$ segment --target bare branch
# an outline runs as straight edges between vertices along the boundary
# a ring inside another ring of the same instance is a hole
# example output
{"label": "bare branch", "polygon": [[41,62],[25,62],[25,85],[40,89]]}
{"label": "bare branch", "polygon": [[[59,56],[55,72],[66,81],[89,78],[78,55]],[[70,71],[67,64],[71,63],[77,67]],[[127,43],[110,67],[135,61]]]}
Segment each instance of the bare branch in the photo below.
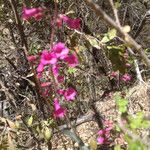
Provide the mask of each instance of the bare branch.
{"label": "bare branch", "polygon": [[109,0],[110,3],[113,10],[114,15],[115,17],[116,23],[120,26],[119,16],[118,15],[118,11],[114,5],[114,4],[113,0]]}
{"label": "bare branch", "polygon": [[118,25],[117,24],[117,23],[108,16],[100,7],[91,0],[85,0],[85,1],[90,8],[94,10],[94,11],[97,15],[98,16],[99,16],[109,25],[117,30],[121,35],[124,39],[127,45],[129,45],[129,46],[134,48],[139,54],[144,61],[150,69],[150,61],[146,54],[145,53],[142,49],[141,45],[138,44],[128,33],[124,32],[123,27]]}

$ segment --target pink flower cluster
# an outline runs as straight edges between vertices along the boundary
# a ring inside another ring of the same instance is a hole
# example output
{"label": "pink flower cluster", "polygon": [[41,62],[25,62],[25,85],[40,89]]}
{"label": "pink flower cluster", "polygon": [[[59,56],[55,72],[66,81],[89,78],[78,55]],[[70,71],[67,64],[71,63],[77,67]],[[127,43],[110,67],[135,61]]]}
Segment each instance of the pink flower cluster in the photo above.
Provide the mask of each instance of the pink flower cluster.
{"label": "pink flower cluster", "polygon": [[[60,14],[56,20],[56,23],[58,27],[61,27],[63,23],[64,22],[69,28],[74,29],[80,29],[81,24],[81,20],[79,18],[75,18],[75,19],[70,18],[64,14]],[[42,19],[43,15],[43,9],[41,7],[35,8],[31,8],[23,7],[22,16],[23,20],[28,20],[33,17],[36,21],[37,19],[37,21]]]}
{"label": "pink flower cluster", "polygon": [[121,79],[122,81],[127,82],[128,82],[132,79],[130,75],[126,73],[126,74],[123,75]]}
{"label": "pink flower cluster", "polygon": [[97,139],[97,142],[100,144],[108,144],[110,141],[110,135],[111,131],[113,128],[113,122],[109,120],[105,120],[104,123],[105,128],[98,131],[98,135],[99,135]]}
{"label": "pink flower cluster", "polygon": [[54,117],[57,118],[63,118],[64,117],[66,113],[66,109],[60,106],[59,102],[57,98],[55,98],[54,101]]}
{"label": "pink flower cluster", "polygon": [[[131,75],[127,74],[129,73],[124,73],[126,74],[122,75],[120,79],[124,82],[126,82],[126,83],[130,81],[132,79]],[[117,72],[113,72],[115,71],[112,72],[108,75],[112,78],[117,78],[118,75],[119,77],[119,73]]]}
{"label": "pink flower cluster", "polygon": [[23,9],[22,16],[23,20],[28,20],[32,17],[36,20],[41,20],[41,19],[43,15],[43,9],[41,7],[35,8],[30,8],[24,7]]}
{"label": "pink flower cluster", "polygon": [[[54,77],[60,86],[61,86],[65,79],[65,77],[61,74],[60,73],[61,71],[59,70],[63,67],[60,65],[65,63],[70,67],[76,67],[78,64],[78,60],[76,54],[74,53],[71,54],[69,50],[65,45],[64,43],[59,42],[54,45],[51,50],[48,50],[44,49],[41,53],[40,58],[40,62],[38,65],[37,69],[38,77],[41,83],[41,87],[44,92],[42,92],[42,95],[45,96],[50,96],[52,88],[51,87],[52,83],[49,81],[43,82],[43,80],[45,80],[45,76],[44,75],[44,79],[42,74],[47,72],[52,71]],[[68,88],[63,90],[64,89],[58,89],[56,93],[64,97],[61,97],[67,101],[72,101],[74,100],[77,93],[75,89],[71,87]],[[55,98],[54,101],[54,117],[56,118],[60,118],[64,117],[66,113],[66,109],[60,106],[58,98]],[[31,55],[27,57],[28,61],[33,62],[37,59],[37,56]],[[56,88],[57,90],[57,87]]]}
{"label": "pink flower cluster", "polygon": [[[54,117],[57,118],[63,118],[65,115],[67,110],[65,108],[61,107],[57,98],[55,98],[54,101]],[[64,96],[67,101],[71,101],[74,100],[77,93],[76,92],[73,88],[69,87],[71,88],[69,88],[65,90],[58,90],[58,92],[59,94]]]}
{"label": "pink flower cluster", "polygon": [[56,44],[55,44],[52,49],[51,51],[45,50],[42,51],[41,60],[40,58],[40,63],[37,68],[37,72],[40,73],[42,73],[44,70],[44,66],[48,65],[52,65],[53,72],[56,77],[57,77],[61,80],[63,78],[60,76],[58,77],[59,71],[59,65],[56,63],[59,61],[63,61],[67,63],[69,67],[74,67],[78,65],[78,61],[77,57],[75,53],[73,54],[69,54],[69,50],[65,45],[65,44],[60,42]]}

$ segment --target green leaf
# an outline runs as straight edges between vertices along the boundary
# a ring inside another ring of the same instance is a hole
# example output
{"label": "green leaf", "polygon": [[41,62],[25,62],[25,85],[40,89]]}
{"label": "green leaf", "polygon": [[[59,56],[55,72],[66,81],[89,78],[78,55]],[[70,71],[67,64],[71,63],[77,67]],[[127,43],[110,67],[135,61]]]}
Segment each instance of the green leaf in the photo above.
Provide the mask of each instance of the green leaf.
{"label": "green leaf", "polygon": [[76,68],[71,68],[71,66],[68,70],[69,75],[70,74],[74,74],[77,70]]}
{"label": "green leaf", "polygon": [[115,99],[119,112],[124,113],[127,111],[128,100],[121,98],[118,94],[115,98]]}
{"label": "green leaf", "polygon": [[93,36],[85,35],[86,38],[90,44],[91,45],[96,48],[99,49],[100,49],[100,41],[99,41],[95,38]]}
{"label": "green leaf", "polygon": [[117,33],[116,29],[111,29],[108,33],[109,38],[112,39],[116,37],[116,33]]}
{"label": "green leaf", "polygon": [[115,130],[119,132],[121,131],[120,127],[116,124],[115,126]]}
{"label": "green leaf", "polygon": [[132,129],[145,128],[146,129],[150,127],[150,121],[144,119],[144,115],[143,112],[138,112],[134,117],[130,116],[128,117],[130,121],[130,126]]}
{"label": "green leaf", "polygon": [[121,150],[121,149],[120,145],[115,145],[115,146],[114,150]]}
{"label": "green leaf", "polygon": [[51,129],[50,129],[47,127],[44,128],[44,133],[43,133],[46,140],[50,140],[51,136],[52,136],[52,132]]}
{"label": "green leaf", "polygon": [[109,49],[108,54],[108,56],[110,60],[113,65],[113,69],[114,71],[118,71],[119,69],[120,73],[124,74],[126,71],[126,60],[123,55],[124,55],[125,51],[125,46],[123,45],[116,46],[114,45],[110,45],[112,46],[107,46],[108,51]]}
{"label": "green leaf", "polygon": [[101,41],[102,43],[106,43],[110,41],[111,40],[116,37],[116,33],[117,33],[116,29],[110,29],[112,30],[108,31],[107,35],[106,33],[105,35],[102,39]]}

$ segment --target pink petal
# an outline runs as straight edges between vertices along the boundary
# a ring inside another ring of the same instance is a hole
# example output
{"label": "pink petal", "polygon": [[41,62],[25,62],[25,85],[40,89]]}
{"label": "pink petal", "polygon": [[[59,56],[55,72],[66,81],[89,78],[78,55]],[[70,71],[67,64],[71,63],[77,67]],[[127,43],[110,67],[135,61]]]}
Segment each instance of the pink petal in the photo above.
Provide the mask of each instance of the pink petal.
{"label": "pink petal", "polygon": [[42,78],[42,73],[40,71],[37,75],[38,80],[39,79]]}
{"label": "pink petal", "polygon": [[105,133],[104,130],[99,130],[98,133],[99,135],[103,135]]}
{"label": "pink petal", "polygon": [[131,80],[131,76],[130,75],[126,73],[126,74],[123,75],[121,79],[122,81],[127,82]]}
{"label": "pink petal", "polygon": [[68,63],[69,67],[74,67],[78,65],[78,60],[75,54],[73,54],[68,56],[64,59],[67,63]]}
{"label": "pink petal", "polygon": [[67,21],[66,22],[69,28],[76,29],[80,29],[80,21],[82,20],[78,19],[71,19],[71,18]]}
{"label": "pink petal", "polygon": [[66,23],[69,28],[76,29],[80,29],[81,24],[81,20],[78,18],[74,19],[70,18],[67,16],[63,14],[60,14],[59,17]]}
{"label": "pink petal", "polygon": [[69,88],[65,91],[64,95],[67,101],[71,101],[74,100],[77,93],[76,92],[73,88]]}
{"label": "pink petal", "polygon": [[58,76],[59,74],[59,66],[57,65],[53,65],[52,67],[52,71],[54,75],[54,76]]}
{"label": "pink petal", "polygon": [[35,17],[36,18],[39,13],[42,13],[43,9],[39,7],[40,8],[28,8],[24,7],[23,10],[22,18],[25,20],[27,20],[31,17]]}
{"label": "pink petal", "polygon": [[60,105],[58,99],[56,97],[54,100],[54,106],[55,110],[56,110],[60,109]]}
{"label": "pink petal", "polygon": [[44,65],[40,63],[37,68],[37,72],[39,73],[43,72],[44,68]]}
{"label": "pink petal", "polygon": [[41,84],[41,87],[47,87],[51,85],[51,82],[45,82]]}
{"label": "pink petal", "polygon": [[50,51],[44,50],[43,51],[41,57],[41,63],[44,65],[52,64],[56,64],[57,60],[57,58],[55,54],[53,53],[48,52]]}
{"label": "pink petal", "polygon": [[97,140],[99,144],[104,144],[104,140],[105,141],[103,137],[98,137]]}
{"label": "pink petal", "polygon": [[58,75],[57,78],[58,83],[63,83],[65,78],[63,77],[65,76],[62,76]]}
{"label": "pink petal", "polygon": [[66,109],[65,109],[61,107],[57,98],[55,98],[54,101],[54,117],[57,118],[63,118],[64,117],[66,113]]}
{"label": "pink petal", "polygon": [[36,60],[36,56],[35,55],[31,55],[26,58],[29,60],[27,61],[32,62]]}
{"label": "pink petal", "polygon": [[117,77],[118,73],[113,71],[114,72],[111,72],[110,76],[114,78]]}
{"label": "pink petal", "polygon": [[54,111],[54,117],[59,118],[63,118],[65,116],[66,112],[67,111],[63,108],[61,108],[56,111]]}
{"label": "pink petal", "polygon": [[58,94],[63,95],[64,95],[65,91],[66,90],[58,89],[57,92]]}
{"label": "pink petal", "polygon": [[67,56],[68,52],[69,54],[69,50],[66,46],[65,48],[65,44],[60,42],[58,43],[53,46],[53,50],[57,57],[57,58],[61,58],[62,59]]}
{"label": "pink petal", "polygon": [[42,19],[43,15],[42,13],[39,13],[34,15],[35,20],[39,21],[40,20]]}
{"label": "pink petal", "polygon": [[56,25],[60,28],[62,26],[62,22],[63,23],[61,18],[57,18],[56,23]]}

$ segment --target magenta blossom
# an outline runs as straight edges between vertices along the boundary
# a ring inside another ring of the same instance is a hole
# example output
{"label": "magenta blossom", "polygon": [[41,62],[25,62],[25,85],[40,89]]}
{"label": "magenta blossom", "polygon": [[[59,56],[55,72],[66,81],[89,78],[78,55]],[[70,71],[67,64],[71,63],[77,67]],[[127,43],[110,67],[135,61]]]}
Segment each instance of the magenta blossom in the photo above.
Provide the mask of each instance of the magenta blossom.
{"label": "magenta blossom", "polygon": [[70,87],[71,88],[69,88],[65,91],[64,95],[67,101],[71,101],[74,100],[77,93],[74,89]]}
{"label": "magenta blossom", "polygon": [[65,44],[60,42],[58,43],[53,46],[53,50],[57,57],[58,58],[62,59],[66,57],[69,52],[69,50],[66,46],[65,48]]}
{"label": "magenta blossom", "polygon": [[119,72],[112,71],[110,74],[111,77],[113,78],[117,77],[118,73]]}
{"label": "magenta blossom", "polygon": [[78,60],[76,55],[74,54],[70,54],[72,55],[67,56],[64,60],[68,63],[69,67],[76,67],[78,64]]}
{"label": "magenta blossom", "polygon": [[32,17],[36,18],[34,19],[36,20],[40,20],[42,18],[42,14],[43,10],[41,7],[37,8],[28,8],[24,7],[23,9],[23,13],[22,16],[23,20],[27,20],[31,18]]}
{"label": "magenta blossom", "polygon": [[131,76],[130,75],[126,73],[126,74],[123,75],[121,79],[121,80],[125,82],[129,82],[131,80]]}
{"label": "magenta blossom", "polygon": [[51,82],[43,82],[42,84],[41,82],[41,87],[49,87],[51,84]]}
{"label": "magenta blossom", "polygon": [[57,92],[59,95],[64,95],[65,91],[66,90],[60,89],[58,89]]}
{"label": "magenta blossom", "polygon": [[77,18],[78,19],[73,19],[69,18],[66,22],[66,24],[67,24],[69,28],[74,29],[80,29],[80,22],[81,20]]}
{"label": "magenta blossom", "polygon": [[[37,75],[38,80],[39,79],[42,78],[42,73],[40,71]],[[37,72],[38,72],[38,71],[37,70]]]}
{"label": "magenta blossom", "polygon": [[99,144],[109,143],[111,134],[111,130],[113,129],[113,122],[110,120],[104,120],[103,123],[105,128],[98,131],[99,138],[98,136],[97,140]]}
{"label": "magenta blossom", "polygon": [[52,67],[52,71],[55,77],[57,77],[59,74],[59,65],[53,65]]}
{"label": "magenta blossom", "polygon": [[39,73],[43,72],[44,68],[44,65],[41,63],[40,63],[37,68],[37,72]]}
{"label": "magenta blossom", "polygon": [[105,140],[103,137],[99,137],[98,136],[97,141],[99,144],[104,144]]}
{"label": "magenta blossom", "polygon": [[26,58],[29,60],[27,61],[32,62],[36,60],[36,56],[35,55],[31,55]]}
{"label": "magenta blossom", "polygon": [[64,76],[58,75],[57,78],[58,83],[63,83],[65,79]]}
{"label": "magenta blossom", "polygon": [[74,29],[80,29],[81,24],[81,20],[79,18],[73,19],[68,17],[68,16],[61,14],[58,16],[66,23],[69,28]]}
{"label": "magenta blossom", "polygon": [[111,129],[107,128],[104,129],[98,131],[100,132],[98,132],[99,138],[98,136],[97,140],[99,144],[103,144],[108,142],[110,137],[110,133]]}
{"label": "magenta blossom", "polygon": [[57,58],[55,54],[56,53],[50,53],[49,51],[45,50],[43,50],[41,57],[41,61],[40,59],[41,64],[45,65],[52,64],[56,64],[57,60]]}
{"label": "magenta blossom", "polygon": [[55,98],[54,101],[54,117],[57,118],[63,118],[64,117],[66,113],[66,109],[65,109],[61,107],[57,98]]}

